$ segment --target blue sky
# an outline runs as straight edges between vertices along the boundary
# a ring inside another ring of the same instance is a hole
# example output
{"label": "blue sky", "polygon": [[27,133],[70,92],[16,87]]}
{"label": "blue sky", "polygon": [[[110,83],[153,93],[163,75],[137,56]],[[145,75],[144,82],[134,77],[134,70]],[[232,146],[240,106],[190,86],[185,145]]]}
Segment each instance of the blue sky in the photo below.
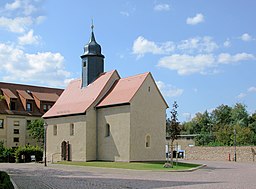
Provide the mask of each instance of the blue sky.
{"label": "blue sky", "polygon": [[143,0],[139,1],[131,0],[95,1],[81,0],[64,1],[56,0],[1,0],[0,5],[0,81],[20,83],[64,88],[71,79],[81,77],[81,61],[80,56],[83,52],[83,46],[89,41],[91,21],[93,17],[95,27],[94,30],[97,42],[102,46],[102,51],[105,56],[105,71],[117,69],[121,76],[125,77],[150,71],[153,76],[170,107],[175,99],[179,105],[179,118],[182,122],[192,117],[197,112],[209,111],[222,104],[233,105],[238,102],[244,103],[248,108],[249,114],[256,111],[256,78],[255,74],[256,66],[256,40],[255,13],[256,1],[250,0],[217,0],[213,1],[197,0],[186,1],[182,0],[173,1],[165,0]]}

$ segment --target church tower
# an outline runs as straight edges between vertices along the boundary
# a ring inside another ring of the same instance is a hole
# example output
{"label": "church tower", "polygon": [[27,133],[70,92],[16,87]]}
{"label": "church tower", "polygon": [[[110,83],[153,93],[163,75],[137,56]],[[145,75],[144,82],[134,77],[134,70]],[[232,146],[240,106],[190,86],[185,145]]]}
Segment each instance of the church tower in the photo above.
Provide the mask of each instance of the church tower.
{"label": "church tower", "polygon": [[84,53],[85,54],[81,55],[82,63],[82,88],[87,86],[95,80],[96,80],[99,75],[104,72],[104,55],[101,54],[101,46],[96,42],[93,30],[94,28],[93,24],[92,23],[91,30],[92,28],[91,36],[89,42],[89,43],[84,46]]}

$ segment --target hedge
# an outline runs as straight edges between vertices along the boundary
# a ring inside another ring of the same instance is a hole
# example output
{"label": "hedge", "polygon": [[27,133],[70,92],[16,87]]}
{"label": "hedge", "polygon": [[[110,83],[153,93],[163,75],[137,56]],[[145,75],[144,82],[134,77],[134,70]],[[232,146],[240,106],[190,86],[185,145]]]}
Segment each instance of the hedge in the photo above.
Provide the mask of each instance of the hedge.
{"label": "hedge", "polygon": [[16,149],[15,154],[16,162],[19,163],[31,162],[31,155],[35,155],[36,161],[41,161],[43,156],[43,151],[40,147],[36,146],[32,146],[28,145],[29,146],[21,146]]}
{"label": "hedge", "polygon": [[14,189],[14,187],[11,181],[10,182],[10,178],[9,176],[6,172],[0,171],[0,189]]}

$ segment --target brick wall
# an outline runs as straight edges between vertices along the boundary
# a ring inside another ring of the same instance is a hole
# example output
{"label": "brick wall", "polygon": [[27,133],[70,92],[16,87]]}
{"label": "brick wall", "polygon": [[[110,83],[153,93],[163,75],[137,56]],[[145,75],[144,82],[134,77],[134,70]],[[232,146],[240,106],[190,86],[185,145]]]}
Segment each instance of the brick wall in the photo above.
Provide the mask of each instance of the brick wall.
{"label": "brick wall", "polygon": [[[234,159],[234,146],[230,147],[203,147],[196,146],[192,147],[184,147],[185,153],[185,159],[188,160],[204,160],[223,161],[229,161],[229,154],[230,156],[230,160],[233,161]],[[254,157],[256,162],[255,152],[256,150],[256,146],[239,146],[241,147],[236,147],[236,156],[237,162],[253,162]],[[254,149],[254,153],[252,152],[252,148]]]}

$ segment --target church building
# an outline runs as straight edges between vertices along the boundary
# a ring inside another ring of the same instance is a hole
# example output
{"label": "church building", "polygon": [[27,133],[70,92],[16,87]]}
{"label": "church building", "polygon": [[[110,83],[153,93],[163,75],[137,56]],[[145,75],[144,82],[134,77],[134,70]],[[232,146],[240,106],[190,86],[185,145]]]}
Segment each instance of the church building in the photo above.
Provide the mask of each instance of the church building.
{"label": "church building", "polygon": [[125,78],[121,78],[117,70],[104,72],[104,56],[101,52],[101,46],[96,42],[92,26],[91,36],[88,44],[85,45],[83,55],[81,55],[82,63],[82,78],[71,81],[67,87],[50,110],[45,113],[43,117],[47,125],[46,146],[46,152],[47,160],[53,162],[66,160],[71,161],[91,161],[95,160],[132,162],[133,161],[157,161],[165,159],[165,137],[166,109],[168,106],[157,86],[150,72],[136,75]]}

